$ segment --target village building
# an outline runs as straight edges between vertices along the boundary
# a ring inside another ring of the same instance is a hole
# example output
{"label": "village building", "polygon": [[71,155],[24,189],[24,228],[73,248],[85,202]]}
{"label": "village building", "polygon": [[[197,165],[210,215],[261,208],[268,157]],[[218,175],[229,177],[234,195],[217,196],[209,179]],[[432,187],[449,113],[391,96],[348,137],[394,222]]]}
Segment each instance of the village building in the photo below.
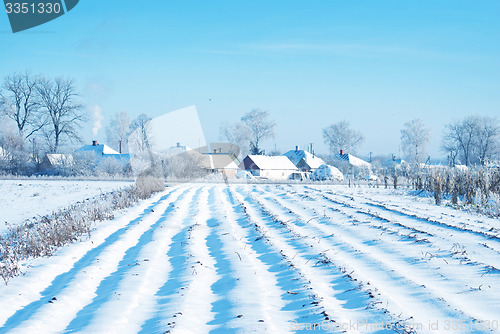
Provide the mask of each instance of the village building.
{"label": "village building", "polygon": [[335,154],[334,157],[335,158],[341,161],[346,163],[351,166],[363,169],[371,169],[371,164],[355,156],[348,153],[345,153],[344,150],[340,150],[339,154]]}
{"label": "village building", "polygon": [[322,159],[311,153],[304,150],[300,150],[297,145],[295,150],[291,150],[283,154],[283,156],[286,156],[300,171],[305,172],[312,172],[318,168],[326,163]]}
{"label": "village building", "polygon": [[293,173],[298,171],[297,167],[285,156],[275,156],[253,155],[247,155],[239,165],[239,168],[247,171],[256,177],[278,180],[287,180]]}

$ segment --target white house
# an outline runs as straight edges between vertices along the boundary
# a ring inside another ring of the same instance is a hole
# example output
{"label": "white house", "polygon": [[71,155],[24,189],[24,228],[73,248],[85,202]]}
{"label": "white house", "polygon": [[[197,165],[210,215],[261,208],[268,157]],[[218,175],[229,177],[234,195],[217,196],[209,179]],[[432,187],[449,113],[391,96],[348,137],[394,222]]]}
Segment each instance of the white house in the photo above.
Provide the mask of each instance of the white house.
{"label": "white house", "polygon": [[243,169],[249,172],[254,176],[277,180],[285,180],[289,178],[291,174],[298,171],[297,167],[285,156],[275,156],[253,155],[249,155],[243,159],[239,166],[240,169]]}
{"label": "white house", "polygon": [[288,157],[293,164],[300,170],[306,172],[312,172],[326,163],[320,158],[311,153],[304,150],[300,150],[297,146],[295,150],[290,150],[282,155]]}

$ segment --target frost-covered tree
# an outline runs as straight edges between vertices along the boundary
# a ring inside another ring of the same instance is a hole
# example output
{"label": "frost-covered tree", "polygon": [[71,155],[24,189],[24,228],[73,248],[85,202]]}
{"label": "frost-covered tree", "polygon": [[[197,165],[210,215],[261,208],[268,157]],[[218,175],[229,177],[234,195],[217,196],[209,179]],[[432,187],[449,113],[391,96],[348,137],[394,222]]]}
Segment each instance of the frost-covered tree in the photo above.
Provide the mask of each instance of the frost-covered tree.
{"label": "frost-covered tree", "polygon": [[259,109],[254,109],[242,116],[241,120],[248,128],[250,132],[250,150],[251,154],[256,154],[258,155],[263,154],[261,147],[261,142],[267,138],[274,137],[274,131],[276,124],[274,120],[270,119],[270,115],[268,111],[264,111]]}
{"label": "frost-covered tree", "polygon": [[111,119],[106,128],[106,133],[107,137],[108,145],[121,153],[128,151],[128,137],[130,134],[130,118],[126,112],[122,112],[120,113],[116,113],[112,119]]}
{"label": "frost-covered tree", "polygon": [[465,165],[480,164],[485,164],[488,159],[495,158],[498,153],[500,130],[497,119],[491,117],[477,116],[469,116],[460,121],[456,121],[448,124],[445,128],[442,144],[442,150],[449,154],[451,163],[454,164],[459,161]]}
{"label": "frost-covered tree", "polygon": [[364,136],[358,131],[350,128],[350,124],[346,121],[340,121],[342,122],[335,123],[323,129],[323,136],[325,144],[329,146],[331,155],[337,153],[341,150],[344,150],[350,152],[355,152],[356,147],[364,141]]}
{"label": "frost-covered tree", "polygon": [[247,155],[248,151],[247,144],[250,139],[250,131],[246,124],[242,122],[233,122],[235,123],[228,122],[224,122],[219,129],[219,139],[233,146],[232,152],[240,152],[243,156]]}
{"label": "frost-covered tree", "polygon": [[39,81],[36,87],[40,97],[41,111],[47,125],[43,127],[43,132],[50,152],[57,153],[63,143],[67,141],[81,141],[79,132],[81,127],[87,120],[87,116],[85,112],[84,107],[78,100],[78,94],[73,80],[60,77],[53,79],[44,78]]}
{"label": "frost-covered tree", "polygon": [[146,152],[151,150],[152,140],[152,136],[151,117],[145,114],[141,114],[135,119],[132,122],[129,129],[131,134],[128,138],[129,144],[133,145],[139,152]]}
{"label": "frost-covered tree", "polygon": [[404,153],[405,151],[406,158],[410,161],[418,163],[420,162],[425,153],[426,147],[429,141],[429,129],[425,125],[422,120],[418,119],[414,119],[406,123],[401,131],[401,143]]}
{"label": "frost-covered tree", "polygon": [[476,153],[478,157],[479,161],[482,165],[486,164],[487,160],[492,158],[495,159],[499,157],[500,141],[500,128],[497,119],[490,117],[479,117],[479,125],[477,131],[477,138]]}
{"label": "frost-covered tree", "polygon": [[40,80],[40,78],[27,72],[21,74],[15,73],[6,77],[0,89],[0,111],[14,122],[17,127],[19,134],[23,137],[27,139],[32,136],[44,126],[43,120],[40,116],[40,112],[41,104],[40,97],[36,88]]}

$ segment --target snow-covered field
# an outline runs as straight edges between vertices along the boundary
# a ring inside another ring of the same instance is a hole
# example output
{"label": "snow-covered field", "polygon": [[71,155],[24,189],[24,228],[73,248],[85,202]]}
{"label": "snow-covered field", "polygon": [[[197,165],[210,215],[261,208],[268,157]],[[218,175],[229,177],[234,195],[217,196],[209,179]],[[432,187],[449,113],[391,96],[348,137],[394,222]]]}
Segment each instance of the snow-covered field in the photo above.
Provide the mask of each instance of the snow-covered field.
{"label": "snow-covered field", "polygon": [[48,214],[80,201],[133,184],[131,182],[123,181],[81,181],[59,180],[0,180],[0,234],[5,233],[9,226],[15,226],[27,220]]}
{"label": "snow-covered field", "polygon": [[259,332],[266,333],[308,332],[401,332],[462,333],[498,331],[500,316],[500,221],[430,204],[429,200],[396,194],[389,190],[364,187],[279,185],[183,185],[172,187],[122,214],[110,222],[100,222],[90,239],[63,248],[54,257],[31,260],[25,264],[25,275],[12,279],[7,286],[0,287],[0,332],[25,333],[72,332],[101,333],[207,333]]}

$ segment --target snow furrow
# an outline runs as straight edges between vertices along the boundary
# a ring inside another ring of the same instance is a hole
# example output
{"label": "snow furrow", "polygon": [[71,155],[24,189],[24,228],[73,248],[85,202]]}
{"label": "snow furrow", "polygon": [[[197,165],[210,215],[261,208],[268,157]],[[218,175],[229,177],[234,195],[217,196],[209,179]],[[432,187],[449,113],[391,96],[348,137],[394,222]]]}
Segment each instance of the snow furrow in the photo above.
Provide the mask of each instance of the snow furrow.
{"label": "snow furrow", "polygon": [[[368,259],[368,263],[379,263],[381,267],[380,272],[392,272],[397,273],[397,280],[401,279],[406,280],[408,288],[415,292],[420,290],[420,295],[424,296],[430,292],[433,296],[423,297],[427,303],[434,299],[437,305],[441,299],[455,308],[463,312],[464,305],[468,305],[466,314],[474,318],[482,320],[493,319],[496,313],[495,300],[488,298],[493,291],[487,290],[480,294],[481,303],[474,303],[474,299],[480,297],[477,295],[463,294],[470,291],[462,277],[468,270],[464,270],[458,265],[450,272],[456,276],[460,271],[459,279],[449,274],[449,278],[444,278],[434,274],[433,270],[446,273],[445,268],[431,268],[413,263],[405,258],[404,252],[400,252],[399,257],[397,249],[385,250],[386,246],[391,243],[384,239],[383,247],[369,243],[370,239],[366,240],[360,238],[363,225],[352,226],[353,231],[340,228],[338,220],[332,220],[329,216],[321,219],[309,219],[308,225],[319,231],[319,235],[331,235],[336,237],[329,238],[328,242],[339,239],[327,254],[335,253],[335,258],[343,258],[347,256],[341,251],[361,253]],[[311,216],[316,216],[317,212],[310,212],[304,208],[303,209],[291,208],[288,201],[281,200],[275,195],[274,200],[286,210],[278,215],[284,217],[287,211],[295,215],[304,222]],[[317,222],[327,218],[331,220],[331,224]],[[302,207],[306,206],[311,207],[310,201],[303,201]],[[262,203],[264,207],[268,207],[270,203]],[[394,295],[394,291],[389,294]],[[455,278],[455,281],[450,278]]]}
{"label": "snow furrow", "polygon": [[191,225],[188,232],[187,240],[190,244],[185,248],[190,257],[186,262],[185,267],[186,269],[183,275],[185,284],[182,293],[177,300],[173,301],[170,308],[171,314],[174,309],[176,313],[170,318],[162,322],[166,323],[170,323],[171,333],[193,333],[208,332],[211,327],[207,324],[214,319],[214,314],[211,309],[211,305],[216,298],[209,287],[216,282],[217,278],[215,270],[215,260],[210,256],[206,242],[209,232],[209,227],[206,225],[210,215],[208,204],[208,187],[204,187],[196,204],[197,212]]}
{"label": "snow furrow", "polygon": [[[96,291],[100,283],[117,269],[119,263],[125,255],[127,250],[135,245],[143,234],[148,232],[151,226],[157,222],[170,204],[176,201],[179,196],[178,192],[174,192],[168,199],[160,202],[155,211],[142,218],[134,225],[127,228],[123,235],[113,241],[96,254],[82,263],[78,263],[73,269],[74,273],[51,289],[52,297],[46,300],[40,299],[36,309],[31,308],[24,312],[24,319],[15,319],[17,324],[12,330],[13,333],[37,332],[43,331],[48,332],[62,332],[80,310],[86,305],[90,303],[96,295]],[[185,188],[184,192],[189,191]]]}
{"label": "snow furrow", "polygon": [[175,203],[171,203],[160,219],[140,238],[137,244],[130,248],[118,266],[118,270],[106,278],[101,284],[102,288],[98,293],[92,304],[88,305],[89,312],[76,317],[80,320],[86,316],[90,318],[90,322],[84,327],[80,322],[75,328],[83,328],[83,331],[92,332],[103,332],[137,333],[156,307],[154,296],[166,279],[169,271],[168,257],[166,255],[171,245],[173,236],[180,230],[185,227],[186,219],[189,215],[189,209],[201,189],[190,188],[187,193],[181,195]]}
{"label": "snow furrow", "polygon": [[340,326],[351,323],[349,321],[365,321],[370,317],[374,318],[381,317],[387,319],[381,311],[376,314],[370,310],[366,310],[364,307],[348,308],[345,301],[335,297],[335,295],[340,295],[345,292],[345,289],[337,290],[331,283],[333,277],[345,275],[335,268],[326,270],[317,265],[320,258],[319,254],[326,249],[308,254],[310,250],[310,245],[296,246],[291,244],[290,232],[287,237],[276,230],[278,223],[270,221],[269,213],[263,212],[257,200],[250,194],[248,195],[252,197],[245,197],[239,188],[235,196],[245,207],[247,213],[252,221],[262,229],[266,231],[265,234],[273,245],[288,257],[291,264],[300,271],[309,283],[311,294],[314,298],[316,303],[323,307],[327,319],[333,320]]}
{"label": "snow furrow", "polygon": [[[179,190],[176,188],[168,188],[164,193],[155,195],[152,199],[146,201],[110,222],[108,221],[97,223],[97,230],[92,233],[92,237],[88,239],[63,248],[49,258],[40,258],[33,261],[26,274],[11,281],[8,287],[0,287],[0,300],[10,307],[0,308],[0,329],[9,328],[8,320],[13,324],[18,322],[25,318],[49,299],[53,297],[58,288],[65,285],[78,272],[78,268],[92,262],[108,246],[123,236],[128,229],[136,225],[153,210],[164,200],[174,192]],[[15,291],[23,291],[20,295]]]}
{"label": "snow furrow", "polygon": [[232,195],[219,186],[215,190],[214,202],[220,204],[215,212],[221,223],[220,228],[220,237],[224,244],[223,248],[228,255],[232,250],[231,262],[235,275],[239,278],[231,297],[237,306],[235,310],[239,317],[231,322],[245,332],[253,331],[266,332],[287,332],[290,318],[287,313],[282,311],[285,303],[280,297],[287,292],[279,289],[277,279],[274,274],[269,272],[269,267],[262,262],[249,244],[248,233],[236,223],[237,217],[234,208],[238,205],[233,202]]}
{"label": "snow furrow", "polygon": [[[358,210],[386,220],[389,222],[395,222],[416,230],[425,231],[429,234],[440,239],[439,243],[443,245],[441,249],[450,249],[458,247],[466,252],[464,259],[468,262],[473,262],[485,265],[483,267],[490,267],[500,269],[500,252],[497,250],[500,249],[500,242],[481,233],[468,230],[462,230],[457,227],[450,227],[446,224],[440,224],[421,218],[404,214],[398,211],[392,211],[371,206],[367,208],[362,205],[357,205],[343,202],[333,198],[333,194],[327,193],[324,196],[334,202],[343,205],[354,210]],[[476,247],[485,244],[489,247]]]}

